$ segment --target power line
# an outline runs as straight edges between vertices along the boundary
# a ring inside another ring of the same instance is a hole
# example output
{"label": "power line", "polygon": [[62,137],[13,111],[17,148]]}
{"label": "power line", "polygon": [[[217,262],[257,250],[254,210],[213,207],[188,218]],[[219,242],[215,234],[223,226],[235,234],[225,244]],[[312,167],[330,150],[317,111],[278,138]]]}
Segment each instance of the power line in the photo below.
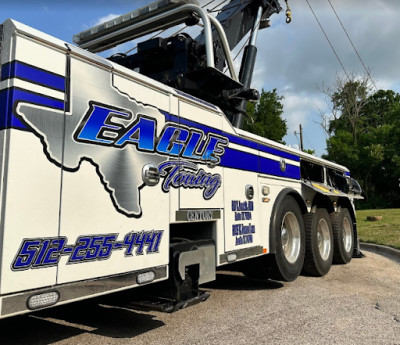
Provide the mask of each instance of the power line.
{"label": "power line", "polygon": [[362,65],[368,76],[377,91],[377,88],[369,72],[364,63],[353,42],[344,26],[344,25],[338,15],[330,0],[328,0],[329,3],[336,17],[345,33],[357,56]]}
{"label": "power line", "polygon": [[204,8],[215,1],[216,0],[212,0],[210,1],[206,4],[201,7]]}
{"label": "power line", "polygon": [[240,49],[235,56],[233,60],[234,62],[240,54],[247,45],[251,38],[251,33],[250,33],[246,40]]}
{"label": "power line", "polygon": [[337,53],[328,37],[319,20],[309,2],[309,0],[305,0],[307,3],[319,26],[323,33],[326,39],[335,55],[345,74],[346,75],[348,80],[350,80],[350,78],[344,66]]}
{"label": "power line", "polygon": [[[242,46],[233,59],[233,61],[237,61],[236,60],[245,47],[247,45],[251,38],[251,37],[250,33],[249,35]],[[230,67],[226,66],[223,72],[224,73],[226,73]]]}
{"label": "power line", "polygon": [[[223,9],[226,11],[233,9],[235,9],[243,5],[245,5],[253,1],[254,0],[249,0],[243,1],[235,5],[227,6],[230,4],[225,5],[225,7],[221,7],[217,9],[217,7],[218,7],[224,3],[228,1],[229,0],[224,0],[223,2],[216,6],[212,9],[210,10],[206,10],[210,13],[213,12],[217,12],[222,10]],[[227,18],[226,20],[228,20]],[[222,21],[221,23],[223,23]]]}
{"label": "power line", "polygon": [[208,12],[219,11],[219,8],[217,11],[216,9],[220,6],[224,4],[224,3],[228,1],[229,0],[224,0],[218,4],[214,7],[212,9],[208,10]]}

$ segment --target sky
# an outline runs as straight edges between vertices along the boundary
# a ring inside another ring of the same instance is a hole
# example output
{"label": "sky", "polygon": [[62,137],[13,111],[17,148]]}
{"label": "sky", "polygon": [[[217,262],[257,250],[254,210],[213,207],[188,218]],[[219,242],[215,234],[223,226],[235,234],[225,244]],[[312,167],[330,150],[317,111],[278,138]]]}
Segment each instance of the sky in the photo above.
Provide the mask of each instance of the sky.
{"label": "sky", "polygon": [[[292,23],[286,24],[284,11],[271,17],[271,27],[260,31],[257,41],[258,51],[252,86],[258,89],[272,90],[276,88],[279,95],[283,96],[284,111],[283,118],[287,121],[288,131],[284,139],[288,145],[297,148],[299,144],[299,124],[303,126],[303,135],[304,149],[313,149],[318,157],[326,152],[326,135],[319,123],[321,113],[329,113],[329,103],[321,90],[334,86],[336,78],[345,76],[343,70],[305,0],[288,0],[292,13]],[[399,42],[400,26],[400,0],[329,0],[308,0],[342,63],[347,73],[357,76],[365,76],[366,72],[329,3],[332,4],[359,54],[373,79],[377,89],[390,89],[400,93],[400,46]],[[111,18],[131,11],[152,2],[151,0],[71,0],[67,1],[47,0],[14,0],[0,3],[0,23],[6,19],[11,18],[68,42],[72,42],[73,35]],[[125,51],[133,47],[135,43],[131,42],[111,52]],[[201,6],[211,0],[199,0]],[[280,0],[281,6],[286,10],[284,1]],[[240,55],[235,61],[237,66],[240,62]],[[210,7],[223,1],[216,0]],[[109,56],[109,51],[102,56]]]}

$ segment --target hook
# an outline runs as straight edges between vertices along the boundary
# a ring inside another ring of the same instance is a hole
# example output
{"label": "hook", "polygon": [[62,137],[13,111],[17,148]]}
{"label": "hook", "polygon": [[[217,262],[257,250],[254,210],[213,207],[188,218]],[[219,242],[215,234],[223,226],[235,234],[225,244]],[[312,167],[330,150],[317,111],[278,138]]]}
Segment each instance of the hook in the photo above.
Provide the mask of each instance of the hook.
{"label": "hook", "polygon": [[288,3],[288,0],[285,0],[286,6],[287,8],[285,13],[286,15],[286,23],[289,24],[292,20],[292,16],[291,18],[292,13]]}

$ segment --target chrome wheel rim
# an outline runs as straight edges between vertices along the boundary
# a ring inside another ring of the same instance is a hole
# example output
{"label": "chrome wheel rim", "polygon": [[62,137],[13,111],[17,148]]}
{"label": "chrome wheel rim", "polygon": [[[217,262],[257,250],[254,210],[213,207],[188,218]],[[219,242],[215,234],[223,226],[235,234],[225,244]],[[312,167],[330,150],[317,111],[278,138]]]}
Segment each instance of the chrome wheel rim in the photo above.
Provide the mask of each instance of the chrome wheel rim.
{"label": "chrome wheel rim", "polygon": [[342,227],[342,239],[344,247],[346,252],[350,252],[352,247],[352,231],[349,219],[348,218],[344,218],[343,220]]}
{"label": "chrome wheel rim", "polygon": [[327,260],[331,251],[331,238],[328,224],[325,219],[320,219],[318,224],[317,235],[317,241],[320,257],[325,261]]}
{"label": "chrome wheel rim", "polygon": [[285,257],[288,262],[292,264],[296,262],[300,254],[301,239],[300,230],[300,226],[296,216],[293,212],[289,212],[284,215],[281,227],[281,239],[282,249]]}

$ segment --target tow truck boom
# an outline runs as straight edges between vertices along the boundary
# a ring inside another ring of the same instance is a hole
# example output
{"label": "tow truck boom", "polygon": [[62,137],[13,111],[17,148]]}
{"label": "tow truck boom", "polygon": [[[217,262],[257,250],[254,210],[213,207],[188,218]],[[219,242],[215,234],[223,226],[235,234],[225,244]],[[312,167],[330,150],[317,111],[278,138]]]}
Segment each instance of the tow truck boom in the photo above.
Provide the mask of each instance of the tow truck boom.
{"label": "tow truck boom", "polygon": [[[223,7],[215,18],[192,0],[163,0],[117,18],[76,35],[73,40],[82,47],[94,52],[98,52],[135,38],[139,35],[148,34],[184,23],[189,26],[196,25],[202,20],[203,30],[195,39],[186,33],[164,38],[157,37],[138,43],[137,53],[131,55],[119,54],[112,56],[110,60],[148,76],[163,83],[219,106],[227,115],[235,127],[241,128],[243,124],[243,117],[246,101],[259,99],[258,92],[250,87],[256,56],[256,39],[259,28],[267,27],[268,19],[271,15],[282,11],[278,0],[255,0],[249,1],[233,0]],[[250,31],[252,31],[251,37],[244,53],[238,78],[234,69],[231,52]],[[230,77],[223,71],[228,64]]]}

